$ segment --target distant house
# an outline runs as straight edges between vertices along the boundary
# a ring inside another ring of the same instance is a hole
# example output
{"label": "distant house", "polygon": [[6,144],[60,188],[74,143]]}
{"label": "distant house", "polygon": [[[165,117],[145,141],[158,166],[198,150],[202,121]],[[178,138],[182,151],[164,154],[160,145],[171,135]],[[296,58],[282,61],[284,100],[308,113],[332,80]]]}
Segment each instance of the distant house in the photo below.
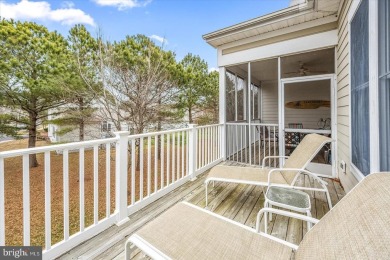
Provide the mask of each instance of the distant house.
{"label": "distant house", "polygon": [[[252,140],[251,125],[261,122],[278,126],[275,134],[279,137],[278,148],[281,155],[286,153],[285,142],[290,134],[321,133],[331,135],[335,141],[329,149],[331,153],[330,165],[312,165],[311,171],[332,175],[339,178],[347,191],[365,176],[375,171],[390,171],[390,54],[389,50],[390,38],[390,0],[293,0],[287,8],[206,34],[202,37],[217,50],[220,76],[220,122],[229,126],[247,125],[247,138]],[[235,141],[228,138],[226,146]]]}

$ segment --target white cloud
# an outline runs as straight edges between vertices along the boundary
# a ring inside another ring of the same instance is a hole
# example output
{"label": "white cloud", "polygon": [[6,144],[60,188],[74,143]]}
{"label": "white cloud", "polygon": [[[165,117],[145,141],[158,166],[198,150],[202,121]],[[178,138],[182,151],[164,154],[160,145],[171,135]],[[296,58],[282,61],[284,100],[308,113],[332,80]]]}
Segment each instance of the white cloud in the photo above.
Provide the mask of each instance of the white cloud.
{"label": "white cloud", "polygon": [[140,7],[148,5],[152,0],[108,0],[92,0],[97,4],[103,6],[110,6],[115,7],[119,10],[124,10],[129,8]]}
{"label": "white cloud", "polygon": [[217,68],[211,67],[213,68],[209,68],[208,71],[210,73],[214,71],[217,71],[218,73],[219,69]]}
{"label": "white cloud", "polygon": [[49,20],[59,22],[66,25],[71,25],[79,23],[95,26],[95,22],[91,16],[85,13],[82,10],[73,8],[74,4],[71,2],[63,2],[63,8],[53,10],[48,2],[44,1],[33,2],[28,0],[22,0],[15,4],[0,3],[1,17],[8,19],[12,18],[18,20],[20,19],[25,20]]}
{"label": "white cloud", "polygon": [[153,39],[161,43],[166,45],[168,44],[168,40],[163,37],[156,35],[152,35],[148,37],[152,39]]}
{"label": "white cloud", "polygon": [[72,8],[76,5],[72,2],[70,1],[63,1],[61,4],[62,7],[65,8]]}

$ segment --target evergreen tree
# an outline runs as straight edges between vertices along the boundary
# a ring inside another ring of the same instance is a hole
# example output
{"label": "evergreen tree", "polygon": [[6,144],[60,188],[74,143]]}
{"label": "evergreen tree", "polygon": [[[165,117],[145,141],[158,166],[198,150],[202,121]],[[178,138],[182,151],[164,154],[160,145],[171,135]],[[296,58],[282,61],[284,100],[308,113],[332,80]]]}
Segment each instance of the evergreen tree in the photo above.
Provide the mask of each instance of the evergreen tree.
{"label": "evergreen tree", "polygon": [[[1,105],[13,111],[7,114],[7,123],[11,122],[17,124],[17,128],[28,130],[28,147],[36,147],[37,128],[47,116],[49,110],[62,106],[65,102],[64,84],[67,76],[69,56],[66,49],[67,44],[64,38],[56,32],[50,32],[44,27],[32,22],[24,22],[2,19],[0,23],[0,87]],[[35,154],[30,155],[30,167],[34,167],[38,165]]]}

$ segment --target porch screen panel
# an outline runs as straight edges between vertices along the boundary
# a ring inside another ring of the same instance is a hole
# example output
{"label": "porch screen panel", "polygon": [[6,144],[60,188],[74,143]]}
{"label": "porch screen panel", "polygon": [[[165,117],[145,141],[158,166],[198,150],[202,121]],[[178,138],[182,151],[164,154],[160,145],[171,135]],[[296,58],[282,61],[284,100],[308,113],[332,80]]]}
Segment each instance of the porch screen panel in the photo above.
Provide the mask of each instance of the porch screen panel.
{"label": "porch screen panel", "polygon": [[370,171],[370,149],[369,138],[370,134],[369,127],[369,54],[368,56],[369,48],[368,12],[368,0],[363,0],[356,12],[351,22],[351,43],[351,65],[351,127],[351,149],[352,163],[362,174],[367,175]]}
{"label": "porch screen panel", "polygon": [[235,82],[235,75],[227,71],[225,76],[226,78],[225,85],[226,83],[226,120],[227,122],[231,121],[235,121],[235,87],[236,89]]}
{"label": "porch screen panel", "polygon": [[259,122],[260,116],[258,112],[259,112],[259,98],[258,98],[260,90],[256,85],[252,84],[251,85],[251,111],[252,121],[260,123]]}
{"label": "porch screen panel", "polygon": [[245,103],[246,98],[246,94],[244,89],[246,89],[246,85],[245,80],[239,77],[237,77],[237,83],[236,87],[237,91],[237,105],[236,103],[237,109],[237,121],[242,121],[246,119],[246,106],[245,108],[246,101]]}
{"label": "porch screen panel", "polygon": [[379,11],[378,9],[379,16],[379,89],[379,126],[380,138],[379,136],[380,144],[380,171],[390,171],[390,48],[390,0],[379,0]]}

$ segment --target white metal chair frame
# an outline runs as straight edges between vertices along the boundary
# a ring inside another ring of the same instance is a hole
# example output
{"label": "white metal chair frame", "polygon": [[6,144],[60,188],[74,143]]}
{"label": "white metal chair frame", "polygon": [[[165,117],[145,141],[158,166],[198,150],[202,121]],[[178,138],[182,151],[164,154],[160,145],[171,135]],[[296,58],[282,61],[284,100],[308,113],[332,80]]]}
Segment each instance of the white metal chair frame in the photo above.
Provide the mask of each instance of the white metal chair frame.
{"label": "white metal chair frame", "polygon": [[[260,185],[260,183],[255,183],[251,181],[240,180],[240,182],[238,183],[254,185],[265,186],[269,187],[271,185],[281,187],[291,188],[301,190],[325,192],[329,208],[330,210],[332,207],[332,205],[328,189],[326,187],[328,183],[319,178],[316,174],[304,169],[292,168],[276,168],[271,170],[268,174],[268,183],[264,183],[264,185]],[[295,177],[290,185],[276,184],[271,183],[271,177],[273,173],[277,172],[281,172],[284,171],[298,171]],[[317,181],[321,186],[322,188],[309,187],[305,187],[295,186],[297,180],[300,174],[305,174]],[[214,188],[214,182],[220,180],[213,180],[212,178],[206,179],[205,184],[205,192],[206,208],[208,205],[208,184],[211,180],[213,183]],[[268,156],[263,159],[262,164],[262,169],[265,169],[265,164],[266,160],[273,158],[279,158],[277,159],[286,158],[290,158],[287,156]],[[237,180],[223,179],[224,183],[225,182],[237,183]],[[273,215],[270,215],[271,220]]]}

